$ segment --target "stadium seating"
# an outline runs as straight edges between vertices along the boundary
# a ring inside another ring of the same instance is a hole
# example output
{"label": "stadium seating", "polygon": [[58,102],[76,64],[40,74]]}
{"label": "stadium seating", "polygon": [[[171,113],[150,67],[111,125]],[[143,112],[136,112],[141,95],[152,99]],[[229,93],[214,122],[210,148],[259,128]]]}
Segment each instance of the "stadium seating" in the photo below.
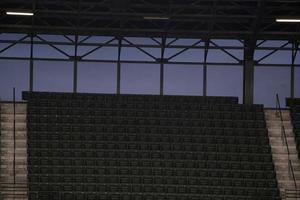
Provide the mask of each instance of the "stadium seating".
{"label": "stadium seating", "polygon": [[30,200],[43,199],[87,200],[92,199],[115,200],[199,200],[244,200],[257,199],[269,200],[279,199],[279,195],[262,105],[239,105],[236,97],[204,97],[137,95],[76,94],[66,93],[24,92],[22,97],[28,101],[28,164]]}
{"label": "stadium seating", "polygon": [[[288,101],[287,102],[291,109],[291,115],[293,127],[296,141],[297,147],[298,152],[300,152],[300,99],[294,98],[296,99],[288,99]],[[299,159],[300,158],[300,154],[298,154]]]}
{"label": "stadium seating", "polygon": [[[2,138],[1,136],[2,126],[1,128],[2,124],[1,122],[2,120],[2,116],[1,118],[2,110],[2,106],[1,97],[0,99],[0,150],[2,148],[1,145],[2,145],[1,138]],[[0,157],[0,167],[1,165],[1,155]]]}

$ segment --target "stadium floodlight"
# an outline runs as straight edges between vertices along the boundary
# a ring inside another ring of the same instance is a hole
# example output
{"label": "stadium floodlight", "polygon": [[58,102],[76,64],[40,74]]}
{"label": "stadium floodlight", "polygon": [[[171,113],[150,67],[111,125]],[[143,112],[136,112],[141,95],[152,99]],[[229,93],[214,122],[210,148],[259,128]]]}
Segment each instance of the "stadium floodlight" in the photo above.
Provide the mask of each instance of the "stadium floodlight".
{"label": "stadium floodlight", "polygon": [[7,11],[6,14],[9,15],[25,16],[33,16],[34,14],[35,13],[29,12],[19,12],[11,11]]}
{"label": "stadium floodlight", "polygon": [[143,18],[146,20],[169,20],[170,18],[171,17],[163,16],[144,16]]}
{"label": "stadium floodlight", "polygon": [[285,18],[287,19],[281,18],[277,19],[276,18],[276,22],[280,22],[293,23],[300,23],[300,18],[298,19],[289,19]]}

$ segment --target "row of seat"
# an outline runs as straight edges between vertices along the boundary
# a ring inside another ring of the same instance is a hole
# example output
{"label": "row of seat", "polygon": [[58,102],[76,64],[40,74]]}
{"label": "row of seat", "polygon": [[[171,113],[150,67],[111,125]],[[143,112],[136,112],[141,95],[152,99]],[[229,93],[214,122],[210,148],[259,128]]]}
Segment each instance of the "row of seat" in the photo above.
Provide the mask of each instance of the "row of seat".
{"label": "row of seat", "polygon": [[[231,187],[236,187],[236,190],[241,189],[252,191],[254,193],[263,190],[266,196],[276,196],[279,190],[268,187],[263,187],[266,185],[275,187],[271,184],[265,183],[261,183],[261,187],[253,186],[252,188],[250,183],[248,187],[243,180],[237,181],[232,183],[231,185],[228,181],[228,185],[223,185],[217,184],[222,181],[216,180],[215,185],[213,181],[203,181],[203,185],[193,185],[187,186],[183,185],[179,186],[175,185],[153,184],[85,184],[87,185],[79,184],[66,184],[60,185],[59,183],[53,184],[49,183],[49,184],[42,183],[36,184],[33,183],[29,188],[33,190],[44,191],[77,191],[75,192],[86,191],[92,192],[94,191],[111,193],[109,192],[118,193],[163,193],[167,194],[171,193],[180,194],[208,194],[229,195],[229,193],[238,193],[233,191],[227,190]],[[211,183],[211,185],[204,185],[208,183]],[[214,189],[209,188],[214,186]]]}
{"label": "row of seat", "polygon": [[[29,119],[32,122],[38,122],[43,123],[47,122],[52,123],[76,123],[80,122],[87,123],[95,123],[103,121],[103,119],[107,119],[120,120],[124,119],[139,120],[145,120],[149,121],[154,120],[167,121],[165,120],[180,121],[192,121],[196,120],[200,121],[207,120],[218,120],[216,121],[225,120],[225,121],[232,120],[257,121],[264,121],[263,115],[262,115],[259,120],[255,115],[250,114],[250,116],[244,113],[243,117],[242,115],[228,115],[224,114],[220,115],[217,115],[218,113],[210,115],[205,113],[200,116],[189,116],[180,117],[172,116],[174,117],[167,116],[169,117],[157,116],[148,117],[146,116],[136,116],[132,115],[129,113],[127,113],[126,116],[118,115],[112,115],[90,116],[92,115],[83,116],[73,115],[75,116],[69,115],[31,115]],[[189,115],[188,113],[185,115]]]}
{"label": "row of seat", "polygon": [[217,103],[227,103],[238,104],[238,97],[225,97],[205,96],[207,97],[201,96],[184,96],[166,95],[162,96],[154,95],[140,95],[124,94],[120,95],[108,94],[99,94],[77,93],[65,93],[43,92],[23,92],[22,95],[24,100],[49,100],[53,101],[57,100],[61,101],[62,100],[70,100],[75,101],[79,100],[88,101],[116,101],[131,102],[135,101],[140,102],[152,102],[156,101],[169,102],[186,102],[191,103],[196,102],[216,104]]}
{"label": "row of seat", "polygon": [[175,151],[176,153],[189,152],[195,152],[202,153],[200,152],[229,153],[245,153],[252,154],[267,153],[271,153],[271,148],[266,143],[265,146],[260,145],[246,145],[242,143],[230,144],[189,144],[175,143],[171,144],[167,143],[163,143],[159,144],[155,143],[146,143],[142,144],[138,143],[122,143],[118,142],[114,143],[96,142],[88,142],[84,141],[80,142],[60,141],[50,140],[52,141],[44,140],[31,140],[28,144],[29,148],[47,149],[60,150],[75,150],[87,151],[91,150],[93,151],[112,150],[116,150],[120,151],[124,150],[135,151],[149,151],[150,153],[161,152],[170,152]]}
{"label": "row of seat", "polygon": [[[240,120],[199,120],[185,120],[163,119],[148,119],[126,118],[111,118],[107,117],[105,118],[99,118],[92,121],[87,121],[78,119],[74,119],[69,123],[62,121],[57,121],[54,119],[48,122],[44,122],[36,121],[34,122],[29,119],[28,120],[30,123],[28,127],[29,128],[37,126],[51,126],[55,124],[59,125],[60,124],[64,126],[72,126],[73,124],[77,126],[86,126],[84,125],[94,126],[93,129],[102,125],[117,125],[140,126],[162,126],[171,128],[175,126],[194,127],[216,127],[223,128],[221,127],[232,128],[265,128],[266,126],[265,121]],[[67,119],[64,120],[67,121]]]}
{"label": "row of seat", "polygon": [[[39,171],[39,173],[31,173],[29,179],[34,182],[38,182],[37,179],[41,179],[46,178],[49,176],[53,178],[53,180],[58,180],[55,182],[80,182],[85,183],[88,178],[92,177],[100,181],[106,181],[103,179],[109,178],[114,179],[118,182],[122,183],[127,182],[131,182],[129,180],[135,178],[151,178],[159,180],[163,182],[167,179],[164,178],[175,178],[172,176],[159,176],[159,174],[173,174],[168,170],[173,170],[177,167],[183,170],[186,170],[186,176],[182,177],[176,177],[176,179],[180,179],[183,184],[187,184],[189,180],[187,176],[202,178],[224,178],[231,179],[229,178],[246,179],[260,179],[264,180],[270,179],[274,179],[276,176],[274,171],[254,171],[249,165],[249,169],[245,170],[239,170],[217,169],[199,169],[197,164],[195,165],[189,165],[194,163],[192,163],[182,166],[177,165],[172,165],[173,163],[166,165],[162,162],[158,164],[153,165],[153,167],[160,168],[161,171],[155,172],[155,176],[143,175],[147,173],[144,172],[145,168],[137,168],[140,172],[141,175],[129,176],[120,176],[121,171],[114,174],[111,173],[110,166],[114,166],[114,170],[119,163],[103,163],[108,167],[96,169],[104,172],[101,174],[94,174],[86,176],[82,174],[70,175],[64,173],[60,173],[49,175],[40,172],[45,172],[45,170]],[[35,159],[34,163],[29,163],[36,166],[43,165],[48,167],[49,161],[45,160],[41,160]],[[62,160],[56,160],[58,166],[64,166],[64,164],[71,166],[74,161],[67,160],[68,163]],[[136,167],[136,165],[128,165],[118,168],[120,170],[132,167]],[[61,170],[60,171],[61,167],[56,167],[52,172],[66,172]],[[112,162],[112,160],[106,162]],[[95,163],[93,163],[89,166],[91,166]],[[113,174],[111,175],[105,175],[107,174]]]}
{"label": "row of seat", "polygon": [[198,199],[205,200],[279,200],[279,197],[258,195],[256,194],[250,194],[250,196],[245,196],[249,193],[241,193],[241,195],[232,194],[230,195],[214,195],[200,194],[196,195],[184,194],[155,194],[151,193],[147,194],[143,193],[105,193],[89,192],[83,191],[85,192],[58,192],[60,193],[54,192],[50,193],[48,192],[42,192],[36,193],[34,192],[30,192],[30,199],[35,200],[62,200],[60,199],[69,200],[96,200],[94,199],[101,200],[200,200]]}
{"label": "row of seat", "polygon": [[[91,160],[84,160],[76,159],[76,161],[73,161],[74,158],[66,158],[64,162],[60,157],[52,158],[48,159],[52,161],[45,161],[46,163],[39,161],[37,157],[32,157],[29,162],[29,164],[32,164],[33,161],[37,161],[37,165],[30,165],[29,171],[29,174],[36,174],[40,173],[49,174],[94,174],[112,174],[110,175],[118,174],[118,166],[123,167],[127,167],[126,165],[122,165],[121,161],[126,162],[124,160],[130,161],[130,167],[135,167],[130,171],[134,175],[147,175],[152,173],[155,174],[163,173],[159,170],[162,170],[165,166],[171,170],[181,169],[184,176],[193,170],[198,171],[210,169],[211,170],[223,170],[224,176],[226,176],[226,170],[231,170],[231,173],[242,170],[263,171],[273,171],[274,167],[272,163],[268,162],[256,162],[222,161],[213,161],[193,160],[188,162],[185,160],[172,160],[144,159],[128,159],[124,158],[116,159],[107,159],[105,162],[103,158],[94,159],[94,161],[97,166],[88,165]],[[51,162],[55,162],[56,166],[48,165]],[[78,162],[78,166],[74,166],[72,162]],[[159,162],[163,162],[165,164],[160,164]],[[62,163],[66,165],[58,165]],[[118,159],[121,162],[118,164]]]}
{"label": "row of seat", "polygon": [[296,113],[298,112],[292,112],[291,118],[293,119],[291,120],[300,121],[300,112]]}
{"label": "row of seat", "polygon": [[30,148],[29,152],[29,156],[40,157],[50,157],[73,158],[71,157],[80,158],[85,158],[83,157],[92,158],[108,158],[115,159],[119,158],[142,159],[154,159],[177,160],[184,160],[188,161],[193,160],[229,161],[238,162],[244,161],[253,162],[272,162],[272,156],[269,154],[263,154],[235,153],[222,153],[198,152],[193,152],[171,151],[167,152],[155,151],[151,152],[147,151],[121,150],[99,150],[101,151],[94,150],[90,150],[60,149],[32,149]]}
{"label": "row of seat", "polygon": [[106,185],[97,185],[99,186],[89,185],[85,186],[81,185],[74,186],[70,185],[66,185],[62,186],[53,184],[54,185],[38,184],[33,184],[30,186],[30,190],[47,191],[76,191],[80,192],[84,191],[91,192],[95,191],[99,192],[112,193],[129,193],[134,194],[151,193],[152,195],[159,194],[168,194],[172,195],[177,194],[187,194],[196,195],[199,199],[201,195],[207,194],[214,195],[243,195],[247,194],[252,196],[257,195],[258,199],[260,196],[267,197],[276,197],[278,194],[278,190],[270,188],[259,188],[238,186],[236,187],[226,187],[222,186],[218,187],[217,186],[212,189],[210,186],[190,186],[188,187],[180,186],[149,185],[141,185],[137,184],[127,185],[116,184]]}
{"label": "row of seat", "polygon": [[[76,137],[80,135],[81,139],[93,137],[90,139],[93,140],[98,137],[102,138],[97,140],[116,140],[112,138],[131,137],[151,135],[154,137],[163,137],[168,136],[172,137],[181,136],[185,138],[193,138],[193,140],[203,136],[210,137],[208,136],[225,137],[268,137],[268,131],[264,128],[260,129],[254,128],[235,128],[213,127],[184,127],[178,126],[172,127],[150,126],[138,126],[116,125],[111,125],[87,126],[89,125],[81,126],[74,125],[72,126],[65,126],[58,124],[54,126],[36,126],[30,125],[28,135],[33,137],[29,139],[38,139],[41,137],[46,136],[50,138],[57,138],[61,139],[63,138],[76,139]],[[128,141],[132,141],[130,138]]]}
{"label": "row of seat", "polygon": [[203,145],[213,146],[211,147],[215,149],[212,151],[218,151],[217,148],[221,148],[221,152],[223,149],[224,151],[223,144],[232,145],[249,145],[253,146],[268,145],[269,141],[267,137],[246,137],[238,136],[240,137],[230,136],[199,136],[196,138],[189,136],[186,137],[177,135],[174,136],[170,135],[161,136],[157,135],[152,136],[146,135],[123,135],[117,134],[106,137],[106,135],[84,135],[79,134],[70,136],[70,138],[65,138],[58,134],[53,135],[49,134],[40,135],[34,138],[27,143],[30,145],[38,145],[37,148],[49,148],[53,147],[62,148],[91,148],[110,149],[114,148],[119,149],[138,149],[167,150],[186,149],[192,151],[202,151]]}
{"label": "row of seat", "polygon": [[[89,148],[88,145],[92,148],[99,148],[93,145],[101,146],[104,142],[107,145],[113,145],[117,143],[127,149],[132,147],[137,149],[170,150],[175,149],[171,146],[179,145],[177,146],[187,146],[184,148],[197,149],[203,148],[200,145],[210,146],[215,149],[212,151],[226,151],[226,145],[248,145],[243,147],[246,148],[254,146],[257,148],[261,145],[269,145],[269,139],[264,135],[255,137],[253,136],[223,136],[225,135],[217,136],[211,136],[201,135],[194,137],[191,135],[168,135],[170,134],[162,135],[156,134],[151,137],[146,134],[116,134],[102,133],[104,134],[91,133],[85,134],[81,132],[79,133],[57,133],[51,134],[47,132],[36,132],[31,134],[27,137],[31,140],[27,144],[41,143],[37,145],[47,145],[56,146],[62,148],[69,145],[73,148]],[[98,147],[101,148],[111,148],[109,147]],[[195,147],[196,144],[199,147]]]}
{"label": "row of seat", "polygon": [[291,113],[294,114],[299,114],[300,112],[300,104],[294,104],[291,108]]}
{"label": "row of seat", "polygon": [[[118,110],[122,109],[122,110],[126,109],[133,110],[177,110],[186,111],[193,110],[214,111],[218,111],[241,112],[262,112],[264,108],[260,105],[252,105],[230,104],[195,104],[181,103],[173,104],[154,102],[156,103],[138,103],[140,104],[132,103],[128,103],[100,102],[96,102],[92,104],[75,102],[70,101],[70,103],[61,101],[54,102],[52,106],[48,105],[49,106],[41,106],[37,103],[40,101],[31,101],[27,103],[30,108],[29,112],[33,113],[33,111],[38,112],[37,110],[42,107],[44,111],[47,112],[47,110],[59,110],[63,109],[62,113],[69,109],[84,110],[93,111],[91,110],[100,111],[103,109],[113,109]],[[42,114],[44,112],[39,112]]]}
{"label": "row of seat", "polygon": [[151,176],[147,177],[134,176],[128,177],[124,176],[97,176],[81,177],[71,178],[73,177],[58,178],[58,176],[49,176],[45,175],[41,176],[36,176],[32,175],[30,181],[33,184],[55,184],[68,185],[68,188],[70,185],[74,186],[79,183],[82,185],[92,185],[97,186],[100,184],[107,184],[105,185],[114,184],[126,184],[129,191],[123,191],[126,192],[131,192],[135,190],[131,187],[137,187],[133,184],[144,185],[150,185],[162,187],[169,187],[166,185],[171,185],[177,187],[211,186],[215,187],[222,186],[229,187],[233,186],[242,187],[270,188],[277,187],[277,181],[275,180],[256,179],[238,178],[217,178],[209,177],[211,178],[187,177],[165,176],[155,177]]}
{"label": "row of seat", "polygon": [[299,121],[295,120],[293,124],[294,129],[296,130],[300,130],[300,119]]}
{"label": "row of seat", "polygon": [[92,119],[104,117],[120,117],[151,118],[155,118],[162,119],[166,118],[173,119],[221,119],[227,120],[225,119],[234,120],[264,120],[264,113],[242,112],[228,112],[220,111],[222,112],[214,111],[215,112],[207,111],[188,111],[184,112],[174,111],[148,111],[144,110],[140,111],[132,110],[111,110],[89,111],[85,110],[81,112],[80,110],[69,109],[64,112],[61,110],[50,110],[46,112],[42,110],[39,110],[39,113],[31,112],[31,119],[33,120],[37,118],[42,118],[49,119],[56,118],[60,120],[65,119],[69,119],[78,118],[83,120],[86,119],[92,120]]}

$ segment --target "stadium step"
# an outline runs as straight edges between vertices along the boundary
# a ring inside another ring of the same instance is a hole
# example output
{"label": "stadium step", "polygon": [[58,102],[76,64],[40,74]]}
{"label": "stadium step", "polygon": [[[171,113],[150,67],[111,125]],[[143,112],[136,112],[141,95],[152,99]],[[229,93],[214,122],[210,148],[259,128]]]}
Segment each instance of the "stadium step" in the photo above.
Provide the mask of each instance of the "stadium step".
{"label": "stadium step", "polygon": [[[280,121],[279,114],[279,112],[277,112],[274,110],[265,110],[265,115],[266,119],[277,121]],[[290,121],[291,117],[290,118],[290,114],[288,110],[282,110],[282,117],[284,121]]]}
{"label": "stadium step", "polygon": [[[1,103],[1,115],[4,114],[13,114],[13,103]],[[15,113],[18,114],[25,114],[26,116],[27,110],[27,105],[23,103],[16,103],[15,108]]]}
{"label": "stadium step", "polygon": [[[282,137],[282,132],[281,127],[279,128],[274,128],[270,127],[272,128],[268,128],[268,133],[269,131],[270,138],[277,137],[275,138]],[[286,127],[285,129],[285,134],[287,138],[294,138],[293,129],[291,128],[287,129]]]}
{"label": "stadium step", "polygon": [[[12,114],[1,114],[1,122],[2,122],[6,123],[4,122],[12,123],[14,119],[14,115]],[[26,123],[27,117],[26,119],[26,114],[16,114],[15,117],[16,121],[20,121],[24,122],[25,121]]]}
{"label": "stadium step", "polygon": [[[283,123],[280,117],[276,110],[265,110],[265,115],[266,121],[272,153],[273,160],[275,167],[276,175],[279,188],[282,198],[284,198],[284,194],[286,190],[294,190],[300,186],[300,164],[297,151],[296,144],[293,132],[293,127],[291,123],[291,119],[289,111],[287,110],[282,111]],[[284,133],[283,131],[282,124],[284,127]]]}
{"label": "stadium step", "polygon": [[[27,108],[26,104],[18,103],[15,106],[15,138],[14,135],[14,124],[13,103],[1,103],[0,118],[1,137],[0,138],[1,161],[0,170],[0,183],[1,187],[0,192],[0,199],[7,200],[27,200],[28,196],[27,189],[28,191],[27,182],[27,137],[26,130],[27,132],[26,121],[27,121],[26,116]],[[14,137],[15,139],[15,151],[14,148]],[[15,153],[15,163],[14,161],[14,152]],[[15,170],[13,167],[14,162],[15,164]]]}

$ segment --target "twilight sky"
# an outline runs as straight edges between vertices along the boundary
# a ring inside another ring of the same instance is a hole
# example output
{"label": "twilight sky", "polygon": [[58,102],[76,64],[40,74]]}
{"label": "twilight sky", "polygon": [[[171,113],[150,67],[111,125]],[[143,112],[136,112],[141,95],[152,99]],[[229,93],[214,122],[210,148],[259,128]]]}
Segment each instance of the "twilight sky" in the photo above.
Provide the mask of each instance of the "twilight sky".
{"label": "twilight sky", "polygon": [[[281,100],[283,106],[284,98],[290,96],[290,68],[286,67],[255,67],[254,90],[254,103],[263,104],[267,107],[271,107],[275,105],[275,94],[279,93]],[[72,92],[73,70],[73,63],[65,61],[34,61],[34,90],[39,91],[49,91]],[[198,65],[166,64],[164,78],[165,78],[164,91],[165,94],[179,95],[203,95],[203,67]],[[159,64],[135,64],[123,63],[121,66],[121,93],[132,94],[159,94],[159,90],[160,68]],[[116,64],[111,63],[79,62],[78,69],[78,92],[107,93],[116,93],[117,71]],[[207,91],[209,96],[238,96],[242,103],[243,74],[242,66],[214,66],[210,65],[207,71]],[[0,59],[0,98],[3,100],[12,100],[12,88],[16,87],[17,95],[17,99],[21,101],[21,91],[29,89],[29,62],[22,60],[14,60]],[[65,58],[65,56],[55,50],[51,47],[44,45],[35,45],[34,50],[34,57],[41,58]],[[86,57],[89,59],[104,59],[109,60],[117,58],[117,48],[106,47],[98,50]],[[184,61],[203,62],[203,50],[193,49],[185,52],[181,55],[176,57],[171,61]],[[141,60],[148,61],[152,59],[135,48],[123,48],[121,58],[123,60]],[[289,51],[280,51],[265,59],[263,63],[288,64],[291,62],[291,56]],[[0,57],[8,57],[12,56],[23,57],[29,57],[29,46],[19,44],[14,47],[0,54]],[[234,62],[235,60],[220,50],[209,50],[208,62]],[[296,68],[295,75],[295,96],[300,97],[300,68]],[[146,38],[128,38],[132,43],[139,44],[143,43],[150,44],[154,42]],[[242,45],[240,42],[232,40],[213,40],[220,45]],[[13,34],[1,34],[0,39],[16,39],[22,36]],[[93,37],[88,42],[100,42],[107,41],[110,37]],[[263,46],[281,46],[285,41],[269,41]],[[192,44],[197,40],[187,39],[181,39],[174,44]],[[240,59],[244,56],[242,50],[230,50],[230,52]],[[166,49],[166,57],[172,56],[181,49]],[[156,57],[160,56],[160,49],[146,49],[147,51]],[[255,57],[257,60],[271,51],[257,51]],[[65,40],[60,36],[43,36],[48,40]],[[60,47],[69,54],[73,54],[73,48],[66,46]],[[88,51],[91,47],[83,47],[79,49],[79,56]],[[300,64],[300,55],[298,55],[295,63]],[[8,44],[0,44],[0,50],[6,46]]]}

